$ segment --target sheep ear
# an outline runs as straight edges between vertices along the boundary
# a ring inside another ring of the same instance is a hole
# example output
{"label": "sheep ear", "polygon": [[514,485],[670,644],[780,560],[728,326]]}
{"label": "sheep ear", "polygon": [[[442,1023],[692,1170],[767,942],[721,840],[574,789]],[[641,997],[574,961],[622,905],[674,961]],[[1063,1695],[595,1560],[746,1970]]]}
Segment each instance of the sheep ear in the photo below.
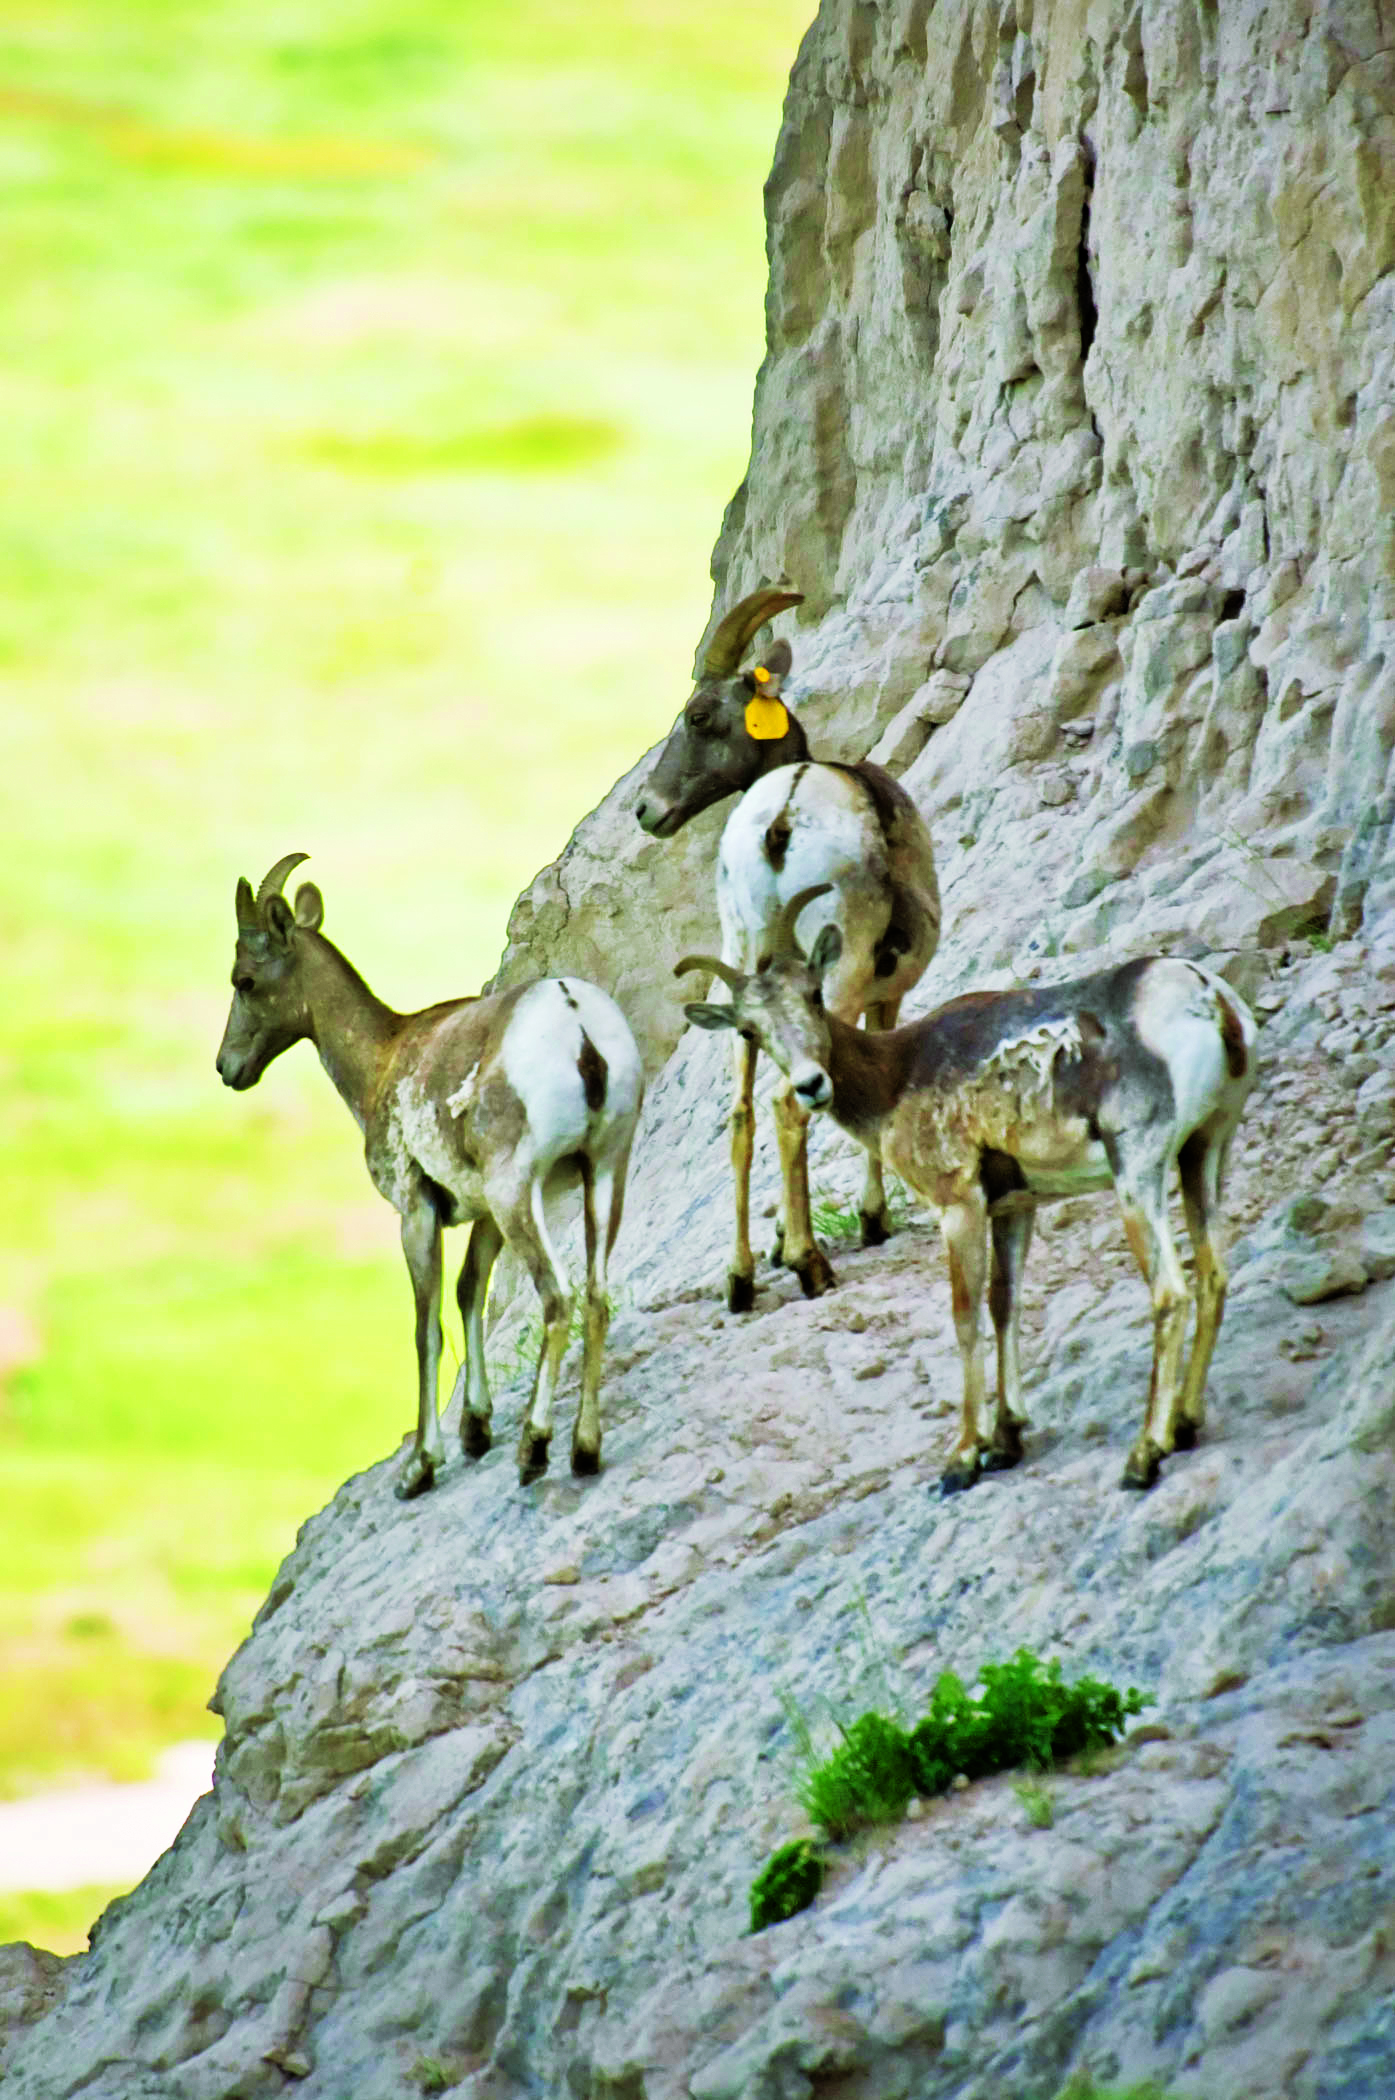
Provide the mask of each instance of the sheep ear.
{"label": "sheep ear", "polygon": [[843,943],[841,932],[836,924],[828,923],[821,929],[808,959],[810,969],[821,978],[838,960],[842,953]]}
{"label": "sheep ear", "polygon": [[261,933],[262,927],[250,882],[243,876],[238,880],[235,893],[235,903],[236,923],[239,931],[247,933]]}
{"label": "sheep ear", "polygon": [[316,885],[308,882],[299,886],[295,897],[294,916],[296,925],[305,930],[317,931],[322,923],[324,911],[323,898]]}
{"label": "sheep ear", "polygon": [[693,1024],[706,1030],[713,1031],[735,1027],[736,1019],[731,1006],[712,1002],[698,1002],[685,1005],[684,1010],[687,1019]]}
{"label": "sheep ear", "polygon": [[267,898],[262,908],[264,922],[267,930],[277,945],[285,948],[288,944],[295,925],[291,906],[278,892]]}
{"label": "sheep ear", "polygon": [[769,648],[762,653],[762,660],[765,667],[775,678],[782,678],[789,673],[792,663],[792,650],[788,639],[780,638],[770,644]]}

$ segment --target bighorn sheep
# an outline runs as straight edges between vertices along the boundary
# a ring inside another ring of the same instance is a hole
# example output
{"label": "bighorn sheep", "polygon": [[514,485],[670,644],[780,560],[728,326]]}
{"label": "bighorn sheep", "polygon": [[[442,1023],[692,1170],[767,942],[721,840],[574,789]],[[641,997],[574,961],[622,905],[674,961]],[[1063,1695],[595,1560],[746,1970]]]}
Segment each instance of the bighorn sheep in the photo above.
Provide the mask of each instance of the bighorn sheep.
{"label": "bighorn sheep", "polygon": [[322,931],[322,895],[312,883],[299,886],[293,910],[280,893],[287,874],[307,856],[295,852],[277,862],[254,895],[245,878],[237,883],[233,999],[216,1065],[225,1086],[246,1091],[284,1049],[307,1037],[364,1134],[366,1163],[375,1186],[400,1213],[402,1244],[415,1295],[419,1399],[416,1437],[395,1489],[404,1500],[430,1487],[444,1454],[437,1412],[443,1226],[471,1221],[472,1229],[457,1287],[466,1351],[454,1390],[463,1396],[460,1432],[465,1455],[478,1458],[491,1446],[491,1405],[483,1348],[483,1314],[491,1269],[503,1244],[521,1258],[542,1300],[544,1339],[517,1450],[520,1480],[526,1483],[546,1470],[555,1389],[569,1331],[573,1292],[547,1228],[544,1190],[580,1179],[584,1206],[586,1266],[582,1386],[570,1458],[575,1474],[595,1474],[600,1462],[599,1382],[607,1326],[606,1261],[620,1223],[627,1164],[644,1087],[638,1050],[619,1007],[599,988],[576,978],[547,979],[488,996],[450,1000],[416,1013],[398,1014],[381,1002]]}
{"label": "bighorn sheep", "polygon": [[[868,1029],[894,1027],[901,1001],[922,974],[938,943],[941,910],[928,828],[904,788],[878,765],[810,761],[805,733],[779,696],[792,659],[788,641],[773,642],[760,664],[737,670],[754,633],[780,610],[801,602],[801,593],[763,587],[725,614],[704,654],[699,681],[644,783],[635,811],[639,822],[653,836],[670,838],[694,815],[730,793],[743,795],[724,828],[719,851],[717,898],[725,968],[750,970],[790,896],[828,893],[828,903],[810,910],[807,938],[833,923],[842,935],[839,961],[826,989],[829,1008],[850,1025],[865,1013]],[[834,1281],[828,1260],[814,1240],[809,1211],[806,1104],[786,1085],[773,1101],[783,1180],[783,1260],[798,1274],[806,1295],[818,1295]],[[755,1046],[742,1039],[735,1048],[730,1144],[735,1191],[735,1235],[727,1285],[730,1310],[745,1311],[754,1303],[754,1268],[749,1235],[749,1187],[753,1147]],[[863,1245],[885,1240],[887,1212],[880,1159],[871,1149],[860,1207]]]}
{"label": "bighorn sheep", "polygon": [[[948,1257],[954,1320],[963,1366],[963,1426],[941,1484],[946,1493],[970,1487],[981,1472],[1016,1465],[1024,1426],[1018,1346],[1020,1282],[1038,1199],[1114,1185],[1131,1249],[1151,1290],[1154,1315],[1153,1370],[1147,1410],[1122,1478],[1124,1487],[1148,1488],[1168,1452],[1193,1445],[1204,1419],[1205,1380],[1223,1310],[1227,1274],[1211,1232],[1226,1152],[1254,1078],[1255,1022],[1231,987],[1199,965],[1155,955],[1053,987],[970,993],[891,1033],[866,1035],[823,1007],[819,979],[837,963],[841,938],[835,925],[821,930],[805,962],[794,941],[794,923],[811,898],[807,890],[791,899],[754,971],[747,975],[712,957],[685,957],[676,971],[714,971],[731,989],[731,1004],[689,1004],[688,1019],[708,1029],[736,1028],[772,1056],[808,1110],[824,1109],[938,1207]],[[1175,1162],[1195,1258],[1195,1292],[1190,1291],[1170,1231],[1166,1183]],[[978,1316],[986,1281],[997,1342],[997,1407],[989,1430]],[[1197,1328],[1184,1374],[1182,1360],[1190,1296],[1195,1298]]]}

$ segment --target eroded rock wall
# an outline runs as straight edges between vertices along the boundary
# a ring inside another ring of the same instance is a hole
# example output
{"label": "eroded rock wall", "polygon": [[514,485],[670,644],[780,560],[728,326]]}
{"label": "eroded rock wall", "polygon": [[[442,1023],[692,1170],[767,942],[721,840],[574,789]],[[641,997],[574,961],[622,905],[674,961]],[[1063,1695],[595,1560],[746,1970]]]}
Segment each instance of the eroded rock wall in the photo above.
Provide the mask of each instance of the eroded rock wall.
{"label": "eroded rock wall", "polygon": [[[713,561],[719,607],[767,577],[790,577],[807,603],[780,623],[796,647],[796,702],[820,752],[859,757],[882,736],[928,811],[945,868],[951,935],[930,986],[1115,939],[1173,939],[1196,919],[1188,884],[1201,868],[1213,917],[1339,926],[1395,902],[1395,357],[1395,15],[1388,5],[1109,0],[1058,4],[825,4],[800,53],[768,185],[768,351],[756,386],[751,467],[729,510]],[[698,841],[656,847],[633,826],[638,771],[617,789],[519,905],[504,965],[509,976],[571,959],[617,974],[656,1064],[674,1046],[681,1017],[662,976],[674,953],[712,940],[709,817]],[[624,895],[623,957],[610,937],[615,895]]]}

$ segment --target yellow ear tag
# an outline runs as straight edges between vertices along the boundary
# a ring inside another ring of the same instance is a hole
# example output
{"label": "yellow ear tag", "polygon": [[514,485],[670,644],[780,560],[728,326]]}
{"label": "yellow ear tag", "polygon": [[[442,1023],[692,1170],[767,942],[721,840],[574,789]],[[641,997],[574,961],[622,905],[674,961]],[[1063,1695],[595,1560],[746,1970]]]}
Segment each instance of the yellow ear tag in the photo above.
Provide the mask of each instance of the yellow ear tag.
{"label": "yellow ear tag", "polygon": [[[758,692],[748,701],[745,711],[745,725],[748,733],[754,740],[765,741],[779,740],[787,733],[789,726],[789,715],[783,703],[778,697],[764,695]],[[763,666],[755,666],[753,674],[759,684],[767,683],[769,676]]]}
{"label": "yellow ear tag", "polygon": [[778,740],[786,734],[789,726],[789,716],[781,700],[754,696],[747,704],[745,711],[745,724],[748,734],[755,740]]}

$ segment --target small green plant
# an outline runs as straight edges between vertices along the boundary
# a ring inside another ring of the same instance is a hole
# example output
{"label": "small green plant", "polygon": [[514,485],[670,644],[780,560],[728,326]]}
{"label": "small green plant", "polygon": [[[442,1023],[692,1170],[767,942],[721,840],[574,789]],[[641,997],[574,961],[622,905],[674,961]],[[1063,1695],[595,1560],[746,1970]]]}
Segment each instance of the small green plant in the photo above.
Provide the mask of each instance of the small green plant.
{"label": "small green plant", "polygon": [[[1066,1684],[1058,1659],[1045,1664],[1029,1650],[1020,1648],[1008,1662],[984,1664],[975,1694],[952,1671],[940,1675],[927,1714],[908,1731],[898,1720],[873,1709],[849,1724],[837,1723],[841,1740],[828,1758],[815,1759],[810,1724],[788,1693],[781,1698],[804,1765],[798,1796],[810,1819],[834,1842],[861,1828],[900,1819],[913,1796],[942,1794],[960,1777],[979,1778],[1019,1765],[1041,1773],[1066,1760],[1113,1746],[1129,1719],[1150,1702],[1136,1687],[1123,1691],[1091,1676]],[[822,1861],[815,1877],[809,1863],[819,1857],[807,1840],[776,1853],[751,1890],[753,1930],[786,1917],[812,1900],[822,1882]],[[1034,1826],[1046,1828],[1054,1822],[1053,1798],[1043,1785],[1024,1781],[1015,1789]],[[779,1909],[797,1887],[808,1888],[801,1901]],[[775,1881],[777,1900],[766,1886],[780,1862],[785,1863]],[[801,1878],[793,1871],[796,1856],[805,1863]]]}
{"label": "small green plant", "polygon": [[751,1932],[755,1933],[791,1917],[811,1904],[821,1889],[827,1865],[820,1851],[810,1840],[800,1839],[787,1844],[774,1853],[752,1885],[750,1895]]}
{"label": "small green plant", "polygon": [[1013,1791],[1033,1827],[1043,1829],[1052,1827],[1054,1823],[1054,1803],[1050,1791],[1040,1780],[1024,1779],[1013,1782]]}
{"label": "small green plant", "polygon": [[[538,1316],[530,1316],[521,1323],[508,1343],[498,1347],[488,1358],[490,1382],[506,1389],[533,1379],[544,1340],[543,1323]],[[567,1349],[573,1348],[584,1336],[585,1304],[583,1292],[577,1290],[569,1322]],[[618,1302],[613,1294],[607,1294],[607,1303],[613,1317]]]}
{"label": "small green plant", "polygon": [[[1255,867],[1257,882],[1247,881],[1242,875],[1235,878],[1263,902],[1284,905],[1289,901],[1282,887],[1261,863],[1266,857],[1253,842],[1243,838],[1234,828],[1218,832],[1219,839]],[[1315,918],[1311,923],[1291,930],[1290,939],[1307,939],[1318,953],[1331,953],[1336,944],[1330,930]]]}
{"label": "small green plant", "polygon": [[1087,2074],[1077,2072],[1061,2090],[1055,2100],[1169,2100],[1169,2096],[1162,2087],[1152,2081],[1125,2087],[1098,2087]]}
{"label": "small green plant", "polygon": [[423,2094],[438,2094],[454,2088],[460,2080],[441,2063],[432,2057],[422,2056],[413,2064],[409,2075]]}
{"label": "small green plant", "polygon": [[[860,1210],[856,1203],[843,1204],[829,1191],[815,1192],[811,1195],[810,1216],[814,1232],[822,1239],[851,1244],[860,1240],[862,1228]],[[889,1230],[895,1232],[903,1230],[911,1217],[903,1185],[897,1184],[888,1177],[886,1222]]]}
{"label": "small green plant", "polygon": [[515,1332],[508,1346],[501,1348],[488,1365],[491,1382],[507,1388],[530,1378],[535,1370],[543,1342],[543,1328],[541,1320],[535,1316],[525,1319]]}
{"label": "small green plant", "polygon": [[1020,1649],[1009,1662],[983,1666],[979,1696],[973,1697],[953,1673],[944,1673],[936,1684],[929,1712],[911,1733],[918,1792],[942,1792],[958,1772],[972,1779],[1022,1764],[1043,1770],[1081,1752],[1104,1747],[1121,1735],[1127,1719],[1149,1702],[1135,1689],[1124,1692],[1089,1676],[1066,1685],[1058,1659],[1045,1666],[1031,1651]]}
{"label": "small green plant", "polygon": [[815,1233],[821,1238],[841,1242],[858,1240],[861,1230],[859,1212],[854,1208],[840,1207],[832,1197],[816,1195],[811,1201],[810,1212],[811,1222]]}
{"label": "small green plant", "polygon": [[862,1825],[900,1820],[918,1785],[907,1733],[898,1723],[882,1713],[870,1710],[841,1730],[842,1741],[829,1759],[807,1770],[799,1790],[800,1801],[812,1820],[836,1840],[847,1836]]}

